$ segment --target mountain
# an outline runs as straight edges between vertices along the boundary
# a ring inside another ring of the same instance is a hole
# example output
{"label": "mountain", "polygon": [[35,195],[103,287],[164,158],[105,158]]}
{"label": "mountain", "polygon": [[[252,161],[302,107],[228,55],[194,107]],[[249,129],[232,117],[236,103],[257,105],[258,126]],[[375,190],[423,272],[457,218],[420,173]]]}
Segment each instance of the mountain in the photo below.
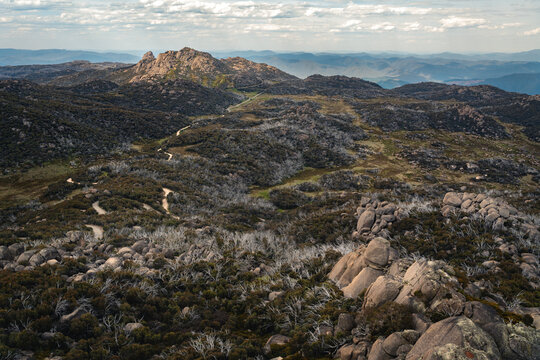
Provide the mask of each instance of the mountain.
{"label": "mountain", "polygon": [[420,83],[405,85],[393,90],[394,93],[410,97],[432,101],[457,101],[466,103],[484,114],[493,117],[497,117],[504,122],[517,124],[524,127],[524,132],[527,136],[535,141],[540,141],[540,123],[538,120],[540,117],[540,97],[507,92],[495,87],[486,85],[470,86],[449,85],[436,83]]}
{"label": "mountain", "polygon": [[164,79],[175,79],[179,78],[186,79],[211,87],[228,87],[247,88],[265,83],[272,83],[296,78],[274,67],[264,64],[260,64],[238,57],[218,60],[207,53],[188,48],[177,51],[170,51],[160,54],[156,59],[151,52],[146,53],[136,65],[128,69],[116,72],[114,76],[128,82],[153,81]]}
{"label": "mountain", "polygon": [[540,73],[529,73],[525,74],[512,74],[496,78],[485,79],[485,80],[479,82],[481,83],[495,86],[507,91],[517,92],[521,92],[529,94],[535,94],[540,95]]}
{"label": "mountain", "polygon": [[[375,82],[387,88],[392,88],[406,84],[429,81],[444,82],[449,82],[456,79],[469,80],[494,78],[519,73],[538,73],[540,69],[539,50],[513,56],[509,55],[497,54],[480,56],[448,54],[424,55],[400,54],[369,54],[365,53],[351,54],[301,53],[239,52],[254,61],[267,63],[302,78],[315,74],[328,75],[342,75],[358,77]],[[237,53],[221,53],[219,56],[234,55]],[[521,92],[527,92],[525,87]]]}
{"label": "mountain", "polygon": [[56,64],[75,61],[79,60],[83,60],[95,63],[106,62],[135,63],[139,58],[131,54],[121,53],[82,51],[57,49],[35,50],[5,49],[0,49],[0,66],[12,65]]}

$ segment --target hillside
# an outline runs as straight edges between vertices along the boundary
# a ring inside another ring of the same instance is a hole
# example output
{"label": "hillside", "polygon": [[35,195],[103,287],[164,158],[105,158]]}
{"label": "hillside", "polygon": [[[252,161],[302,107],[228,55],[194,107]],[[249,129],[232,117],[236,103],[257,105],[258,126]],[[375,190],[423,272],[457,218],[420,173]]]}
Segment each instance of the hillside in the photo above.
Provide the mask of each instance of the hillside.
{"label": "hillside", "polygon": [[540,73],[533,73],[531,74],[512,74],[500,77],[487,79],[481,82],[482,83],[498,87],[507,91],[518,92],[523,92],[523,93],[540,95]]}
{"label": "hillside", "polygon": [[10,66],[0,66],[0,79],[23,79],[39,83],[47,83],[52,80],[59,77],[76,74],[82,72],[106,71],[121,68],[127,66],[126,64],[118,63],[91,63],[87,61],[75,61],[66,63],[46,65],[32,65]]}
{"label": "hillside", "polygon": [[[107,153],[113,149],[128,146],[136,139],[151,139],[160,138],[187,125],[186,116],[223,112],[228,106],[240,101],[241,97],[202,87],[192,83],[179,81],[159,86],[144,84],[119,87],[107,82],[96,82],[67,89],[59,89],[48,86],[41,86],[27,81],[15,80],[1,80],[0,85],[0,104],[2,115],[0,149],[4,155],[1,159],[0,166],[7,167],[18,165],[36,165],[51,160],[77,156],[86,156]],[[164,85],[168,91],[163,91]]]}
{"label": "hillside", "polygon": [[540,350],[540,184],[539,97],[512,93],[487,85],[470,87],[432,83],[409,84],[390,91],[361,78],[315,75],[301,80],[268,66],[241,59],[219,60],[193,49],[154,56],[148,53],[138,64],[126,69],[89,70],[61,76],[45,86],[24,80],[0,80],[1,139],[0,217],[0,357],[25,359],[146,359],[197,360],[204,359],[433,360],[440,359],[535,360]]}

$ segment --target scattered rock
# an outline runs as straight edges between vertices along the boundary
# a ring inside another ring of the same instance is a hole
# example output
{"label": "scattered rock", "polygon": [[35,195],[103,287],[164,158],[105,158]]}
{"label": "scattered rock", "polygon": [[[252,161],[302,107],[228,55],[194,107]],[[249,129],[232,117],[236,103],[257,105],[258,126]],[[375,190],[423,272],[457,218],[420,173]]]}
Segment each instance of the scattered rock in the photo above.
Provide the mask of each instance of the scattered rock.
{"label": "scattered rock", "polygon": [[336,335],[340,333],[350,333],[350,331],[354,328],[355,324],[353,315],[345,313],[343,313],[339,315],[337,324],[335,328],[335,333]]}
{"label": "scattered rock", "polygon": [[143,324],[139,323],[127,323],[124,327],[124,331],[130,333],[135,330],[143,327]]}
{"label": "scattered rock", "polygon": [[274,345],[283,345],[287,344],[290,340],[290,338],[286,336],[278,334],[270,337],[266,343],[264,347],[264,350],[265,354],[270,354],[272,351],[271,346]]}
{"label": "scattered rock", "polygon": [[64,315],[60,318],[60,322],[63,323],[68,322],[72,320],[76,319],[87,313],[87,312],[83,307],[79,307],[69,314],[65,315]]}

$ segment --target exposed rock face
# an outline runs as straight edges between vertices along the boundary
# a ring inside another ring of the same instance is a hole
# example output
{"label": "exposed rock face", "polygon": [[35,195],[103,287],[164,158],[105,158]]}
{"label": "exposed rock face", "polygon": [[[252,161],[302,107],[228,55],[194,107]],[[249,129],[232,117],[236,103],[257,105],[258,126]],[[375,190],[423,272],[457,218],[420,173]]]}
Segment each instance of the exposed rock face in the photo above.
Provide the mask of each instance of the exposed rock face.
{"label": "exposed rock face", "polygon": [[166,79],[175,79],[180,78],[194,81],[203,85],[213,87],[231,87],[248,88],[252,86],[258,86],[262,84],[294,79],[295,77],[269,65],[256,63],[242,58],[215,59],[211,54],[186,47],[179,51],[169,51],[159,54],[156,59],[151,52],[146,53],[138,64],[129,69],[118,71],[117,76],[121,78],[127,78],[127,82],[154,81]]}
{"label": "exposed rock face", "polygon": [[359,295],[371,285],[379,276],[383,275],[382,271],[374,269],[368,266],[363,269],[353,280],[350,284],[342,289],[345,297],[351,298],[355,298]]}
{"label": "exposed rock face", "polygon": [[453,271],[447,264],[442,261],[434,261],[420,260],[411,265],[404,274],[402,281],[404,285],[399,294],[395,299],[397,303],[411,306],[420,312],[424,312],[426,306],[433,309],[446,306],[457,307],[456,311],[460,314],[459,307],[463,307],[464,297],[456,292],[453,287],[460,288],[457,279],[451,275]]}
{"label": "exposed rock face", "polygon": [[364,254],[364,257],[368,265],[374,267],[383,267],[387,265],[389,256],[390,245],[389,241],[383,238],[379,237],[374,239],[369,243],[367,248]]}
{"label": "exposed rock face", "polygon": [[362,246],[355,251],[345,255],[334,267],[328,276],[341,287],[346,297],[355,298],[366,289],[380,276],[384,274],[383,270],[389,263],[391,258],[396,258],[396,250],[392,249],[388,241],[380,237],[376,237],[366,246]]}
{"label": "exposed rock face", "polygon": [[[452,353],[454,359],[480,358],[493,360],[501,358],[500,354],[494,340],[471,320],[463,316],[458,317],[450,317],[434,324],[420,337],[406,357],[407,360],[426,359],[439,359],[442,355],[447,356]],[[475,357],[470,357],[469,353]]]}
{"label": "exposed rock face", "polygon": [[376,280],[368,289],[365,296],[363,305],[363,309],[377,307],[395,299],[399,293],[402,286],[401,282],[397,280],[391,276],[387,275],[385,276],[379,276]]}

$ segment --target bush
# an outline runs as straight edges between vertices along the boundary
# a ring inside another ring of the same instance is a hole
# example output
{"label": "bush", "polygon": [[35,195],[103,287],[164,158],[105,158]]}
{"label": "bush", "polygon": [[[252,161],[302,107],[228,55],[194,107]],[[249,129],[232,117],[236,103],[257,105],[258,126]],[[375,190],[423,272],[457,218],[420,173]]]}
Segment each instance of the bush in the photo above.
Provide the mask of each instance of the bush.
{"label": "bush", "polygon": [[269,192],[270,201],[279,208],[284,209],[292,209],[300,206],[306,203],[310,199],[300,191],[288,188],[283,189],[275,189]]}
{"label": "bush", "polygon": [[374,340],[380,336],[388,336],[392,333],[406,329],[413,329],[414,327],[412,317],[413,311],[407,306],[391,302],[390,302],[378,307],[365,310],[358,314],[356,318],[356,323],[360,326],[364,326],[368,328],[372,339]]}

